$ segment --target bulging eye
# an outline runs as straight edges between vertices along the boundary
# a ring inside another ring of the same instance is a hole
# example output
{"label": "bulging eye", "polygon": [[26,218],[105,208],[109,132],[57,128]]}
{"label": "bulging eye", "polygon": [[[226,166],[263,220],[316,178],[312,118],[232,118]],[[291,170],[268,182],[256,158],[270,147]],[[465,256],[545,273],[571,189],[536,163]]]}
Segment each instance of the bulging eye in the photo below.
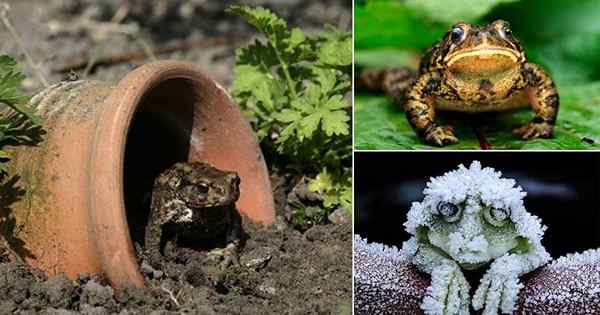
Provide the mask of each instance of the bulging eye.
{"label": "bulging eye", "polygon": [[464,30],[461,28],[457,26],[458,27],[454,27],[451,32],[451,40],[455,43],[461,42],[464,37]]}
{"label": "bulging eye", "polygon": [[460,216],[460,208],[456,205],[452,203],[448,202],[443,202],[442,200],[437,206],[437,210],[439,215],[443,217],[443,219],[447,222],[454,222],[458,220]]}
{"label": "bulging eye", "polygon": [[198,192],[204,194],[208,192],[209,191],[209,187],[205,183],[201,183],[197,185],[197,188]]}
{"label": "bulging eye", "polygon": [[484,215],[487,221],[491,224],[495,226],[500,227],[506,224],[507,223],[510,216],[510,210],[506,209],[498,208],[489,207],[491,208],[487,208],[484,212]]}

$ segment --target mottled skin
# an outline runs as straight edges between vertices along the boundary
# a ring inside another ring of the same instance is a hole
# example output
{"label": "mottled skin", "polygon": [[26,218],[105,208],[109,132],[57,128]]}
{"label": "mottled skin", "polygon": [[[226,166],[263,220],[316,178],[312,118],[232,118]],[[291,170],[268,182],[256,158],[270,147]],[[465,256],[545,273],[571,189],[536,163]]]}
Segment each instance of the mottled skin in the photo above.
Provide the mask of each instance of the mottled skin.
{"label": "mottled skin", "polygon": [[365,71],[361,76],[361,84],[371,91],[386,91],[397,104],[403,104],[407,118],[418,135],[431,145],[442,146],[458,142],[451,126],[441,126],[435,123],[435,109],[465,112],[489,112],[510,110],[529,104],[536,115],[531,122],[513,131],[523,139],[544,138],[551,137],[559,106],[559,97],[555,85],[549,75],[539,66],[527,61],[526,55],[518,40],[513,36],[507,21],[497,20],[485,26],[479,26],[461,22],[454,25],[441,40],[428,50],[422,59],[416,76],[405,68],[398,68]]}
{"label": "mottled skin", "polygon": [[235,252],[239,243],[239,236],[241,228],[241,219],[235,208],[235,203],[239,197],[239,186],[240,180],[236,172],[221,171],[206,163],[198,162],[178,163],[162,173],[156,178],[152,193],[151,210],[145,234],[145,245],[151,264],[155,266],[160,265],[161,256],[161,238],[166,240],[165,248],[173,248],[179,236],[189,239],[212,239],[225,235],[228,245],[224,254],[226,256],[222,266],[226,267],[231,261],[236,259]]}

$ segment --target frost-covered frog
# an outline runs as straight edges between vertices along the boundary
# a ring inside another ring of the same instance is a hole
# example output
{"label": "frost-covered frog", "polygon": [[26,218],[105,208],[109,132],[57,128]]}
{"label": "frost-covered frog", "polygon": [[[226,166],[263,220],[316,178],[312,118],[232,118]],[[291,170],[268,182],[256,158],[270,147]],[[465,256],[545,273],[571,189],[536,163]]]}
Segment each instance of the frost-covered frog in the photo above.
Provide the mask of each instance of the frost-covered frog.
{"label": "frost-covered frog", "polygon": [[485,26],[481,26],[460,22],[454,25],[443,38],[428,50],[421,60],[418,73],[414,74],[404,68],[396,68],[366,71],[362,74],[360,84],[373,91],[384,91],[391,95],[395,102],[404,106],[406,115],[414,130],[428,143],[432,145],[442,146],[458,142],[451,127],[438,125],[435,121],[435,109],[465,112],[494,112],[514,109],[529,104],[535,113],[534,120],[513,131],[524,139],[546,138],[550,137],[558,114],[559,98],[557,90],[550,76],[539,66],[528,61],[525,53],[518,40],[513,36],[508,22],[497,20]]}
{"label": "frost-covered frog", "polygon": [[473,296],[472,303],[474,310],[484,309],[483,314],[510,313],[514,310],[521,285],[518,277],[539,267],[550,260],[550,256],[540,242],[545,229],[539,218],[528,213],[524,207],[523,198],[526,194],[512,179],[501,178],[501,173],[491,168],[482,168],[479,162],[475,161],[467,169],[461,164],[458,169],[431,180],[424,191],[425,197],[422,202],[413,202],[405,228],[413,237],[403,244],[403,249],[420,270],[431,275],[431,282],[421,306],[426,314],[469,314],[469,285],[461,270],[471,270],[485,267],[487,270]]}
{"label": "frost-covered frog", "polygon": [[214,239],[220,236],[225,236],[228,245],[222,250],[216,250],[210,253],[225,256],[221,267],[225,267],[231,262],[237,260],[237,250],[241,228],[241,219],[235,208],[235,203],[239,197],[239,191],[240,177],[234,172],[222,171],[202,162],[178,163],[160,174],[155,180],[152,193],[151,210],[145,233],[145,245],[151,265],[160,266],[161,254],[161,239],[164,233],[166,242],[165,248],[174,248],[178,235],[190,239]]}

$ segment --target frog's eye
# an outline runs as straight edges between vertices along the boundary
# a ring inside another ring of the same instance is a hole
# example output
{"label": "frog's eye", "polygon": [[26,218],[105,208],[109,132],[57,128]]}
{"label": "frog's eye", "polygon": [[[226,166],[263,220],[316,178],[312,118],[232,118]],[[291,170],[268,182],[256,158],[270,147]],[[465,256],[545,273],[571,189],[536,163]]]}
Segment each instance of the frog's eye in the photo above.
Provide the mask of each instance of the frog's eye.
{"label": "frog's eye", "polygon": [[209,190],[209,188],[207,184],[203,183],[199,183],[197,186],[198,192],[204,194],[208,192]]}
{"label": "frog's eye", "polygon": [[503,226],[508,220],[510,216],[510,210],[506,209],[490,207],[484,210],[484,214],[486,221],[492,225],[499,227]]}
{"label": "frog's eye", "polygon": [[455,43],[457,43],[463,40],[464,38],[465,33],[463,29],[461,27],[457,26],[453,28],[450,35],[451,36],[451,40]]}
{"label": "frog's eye", "polygon": [[437,211],[440,216],[447,222],[454,222],[458,220],[461,212],[459,207],[455,204],[448,202],[441,201],[437,206]]}

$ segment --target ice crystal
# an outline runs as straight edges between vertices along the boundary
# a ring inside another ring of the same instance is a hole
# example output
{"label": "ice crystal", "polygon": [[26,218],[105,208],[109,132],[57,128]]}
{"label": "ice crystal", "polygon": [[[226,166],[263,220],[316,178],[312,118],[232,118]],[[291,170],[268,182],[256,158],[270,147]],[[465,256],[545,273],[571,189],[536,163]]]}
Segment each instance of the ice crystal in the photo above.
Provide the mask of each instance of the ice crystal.
{"label": "ice crystal", "polygon": [[354,239],[354,299],[355,314],[413,314],[419,311],[419,306],[427,288],[429,281],[411,265],[404,252],[399,250],[395,247],[374,243],[369,244],[366,240],[355,234]]}

